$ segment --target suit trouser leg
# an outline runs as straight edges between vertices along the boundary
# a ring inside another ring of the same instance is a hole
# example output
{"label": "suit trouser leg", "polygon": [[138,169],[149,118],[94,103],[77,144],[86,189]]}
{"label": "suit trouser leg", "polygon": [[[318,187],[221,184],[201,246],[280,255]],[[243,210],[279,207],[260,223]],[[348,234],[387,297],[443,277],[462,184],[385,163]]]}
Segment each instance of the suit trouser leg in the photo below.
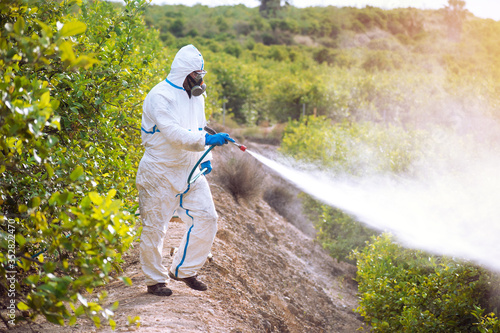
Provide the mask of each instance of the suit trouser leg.
{"label": "suit trouser leg", "polygon": [[168,224],[173,214],[178,201],[173,192],[166,189],[155,188],[146,190],[138,186],[139,190],[139,201],[141,217],[143,228],[140,239],[140,260],[145,279],[146,285],[153,285],[159,283],[165,283],[169,281],[168,270],[162,263],[163,257],[162,253],[164,241],[168,228]]}
{"label": "suit trouser leg", "polygon": [[191,187],[188,192],[180,196],[179,208],[177,212],[186,225],[186,230],[170,269],[176,276],[182,278],[195,276],[204,264],[210,251],[212,245],[217,231],[217,215],[208,183],[205,177],[200,177]]}

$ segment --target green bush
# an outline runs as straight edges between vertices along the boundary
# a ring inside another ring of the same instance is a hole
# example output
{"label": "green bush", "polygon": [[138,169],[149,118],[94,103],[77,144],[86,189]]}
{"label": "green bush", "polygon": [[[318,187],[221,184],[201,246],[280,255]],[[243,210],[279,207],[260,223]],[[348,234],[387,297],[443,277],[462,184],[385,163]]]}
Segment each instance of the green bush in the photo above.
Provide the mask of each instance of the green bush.
{"label": "green bush", "polygon": [[389,235],[385,234],[372,239],[363,250],[355,251],[352,257],[357,260],[357,279],[360,297],[359,306],[356,310],[371,325],[373,332],[474,332],[481,327],[488,329],[499,325],[495,315],[483,316],[482,308],[495,305],[486,302],[489,290],[499,282],[498,277],[477,266],[445,257],[436,257],[421,251],[406,249],[394,242]]}
{"label": "green bush", "polygon": [[0,192],[1,228],[0,280],[2,287],[9,291],[6,271],[16,271],[15,293],[18,307],[27,319],[42,315],[51,322],[62,325],[75,323],[78,316],[85,314],[99,326],[103,317],[113,328],[112,311],[102,308],[104,293],[90,295],[99,301],[87,301],[85,294],[106,283],[120,272],[121,257],[136,236],[135,217],[130,212],[135,204],[135,174],[140,156],[138,107],[151,80],[155,76],[153,61],[159,49],[158,36],[145,30],[141,17],[147,0],[129,0],[119,12],[108,2],[56,1],[36,1],[11,1],[0,3],[1,26],[0,31],[0,73],[3,79],[1,83],[0,160],[1,186]]}
{"label": "green bush", "polygon": [[397,126],[385,126],[375,123],[335,123],[324,117],[311,117],[304,117],[297,121],[290,121],[285,129],[280,150],[284,153],[292,156],[296,159],[312,163],[316,163],[340,173],[358,176],[371,174],[402,173],[409,173],[412,169],[412,163],[421,156],[420,150],[424,142],[425,136],[423,132],[406,130]]}
{"label": "green bush", "polygon": [[477,323],[474,324],[477,328],[480,333],[500,332],[500,320],[494,312],[491,312],[485,315],[484,314],[485,310],[477,306],[474,306],[474,310],[472,311],[472,315],[477,319]]}
{"label": "green bush", "polygon": [[335,63],[336,58],[337,54],[335,51],[331,50],[328,48],[323,47],[315,51],[313,56],[314,60],[321,64],[325,62],[331,65]]}
{"label": "green bush", "polygon": [[367,54],[366,58],[362,64],[362,68],[368,71],[388,71],[401,68],[403,61],[401,57],[397,54],[383,50],[373,50]]}
{"label": "green bush", "polygon": [[304,212],[313,223],[316,230],[316,236],[317,240],[330,254],[333,257],[340,261],[356,263],[350,256],[353,250],[363,248],[366,242],[377,232],[367,227],[339,209],[322,204],[310,196],[302,195],[303,204],[302,204]]}
{"label": "green bush", "polygon": [[366,28],[363,23],[356,19],[354,19],[350,28],[352,30],[358,33],[362,33],[366,32]]}

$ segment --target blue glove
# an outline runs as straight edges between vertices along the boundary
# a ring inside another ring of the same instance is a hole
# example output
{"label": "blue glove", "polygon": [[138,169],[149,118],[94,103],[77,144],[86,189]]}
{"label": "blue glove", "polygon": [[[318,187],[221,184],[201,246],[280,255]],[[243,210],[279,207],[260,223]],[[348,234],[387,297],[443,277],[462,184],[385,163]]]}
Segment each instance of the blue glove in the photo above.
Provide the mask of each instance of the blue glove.
{"label": "blue glove", "polygon": [[235,142],[227,133],[219,133],[212,135],[211,135],[207,133],[205,137],[205,145],[212,145],[223,146],[221,145],[226,144],[230,141]]}
{"label": "blue glove", "polygon": [[210,161],[206,161],[201,164],[201,169],[207,168],[207,169],[204,173],[205,175],[210,173],[212,170],[211,162]]}

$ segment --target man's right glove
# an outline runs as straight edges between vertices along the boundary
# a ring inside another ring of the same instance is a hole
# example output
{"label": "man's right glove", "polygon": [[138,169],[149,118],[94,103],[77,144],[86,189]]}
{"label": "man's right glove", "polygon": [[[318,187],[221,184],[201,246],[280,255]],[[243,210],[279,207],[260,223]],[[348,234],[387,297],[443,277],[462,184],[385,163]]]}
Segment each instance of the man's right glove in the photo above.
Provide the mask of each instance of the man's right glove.
{"label": "man's right glove", "polygon": [[207,133],[205,137],[205,145],[212,145],[223,146],[221,145],[226,144],[230,141],[231,142],[235,142],[235,140],[230,137],[227,133],[219,133],[211,135]]}

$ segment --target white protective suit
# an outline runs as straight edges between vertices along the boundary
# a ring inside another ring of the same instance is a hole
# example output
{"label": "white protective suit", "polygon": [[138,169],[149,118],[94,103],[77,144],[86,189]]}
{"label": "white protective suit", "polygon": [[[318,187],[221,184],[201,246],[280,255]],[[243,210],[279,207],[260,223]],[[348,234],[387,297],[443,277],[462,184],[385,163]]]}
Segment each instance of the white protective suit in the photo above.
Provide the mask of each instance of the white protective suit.
{"label": "white protective suit", "polygon": [[[191,171],[205,151],[205,133],[204,95],[190,98],[182,86],[185,79],[191,72],[204,69],[203,55],[192,45],[187,45],[180,49],[174,58],[168,78],[156,85],[147,95],[144,102],[141,128],[142,140],[145,150],[138,169],[136,183],[139,193],[140,214],[143,226],[140,245],[140,259],[143,271],[146,277],[146,286],[169,281],[168,270],[162,265],[162,256],[163,242],[174,210],[186,224],[186,230],[170,269],[173,274],[180,278],[195,276],[204,263],[212,245],[217,229],[217,215],[208,183],[203,175],[188,187],[187,180]],[[203,161],[212,158],[210,152]]]}

